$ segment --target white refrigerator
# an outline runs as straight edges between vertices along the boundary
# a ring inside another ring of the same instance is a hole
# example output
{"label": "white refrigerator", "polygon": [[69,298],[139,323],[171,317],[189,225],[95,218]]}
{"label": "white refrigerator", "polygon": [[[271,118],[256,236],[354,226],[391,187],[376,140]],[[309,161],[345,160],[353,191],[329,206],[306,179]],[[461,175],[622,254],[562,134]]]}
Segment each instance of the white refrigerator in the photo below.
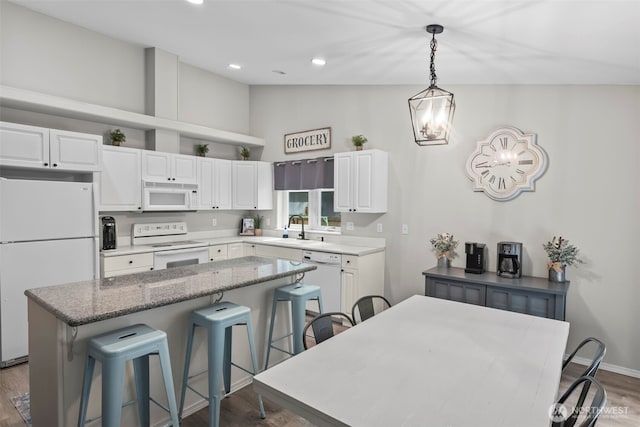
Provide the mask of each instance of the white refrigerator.
{"label": "white refrigerator", "polygon": [[98,271],[98,238],[97,215],[94,184],[89,182],[47,181],[0,178],[0,368],[27,361],[28,345],[27,299],[23,292],[28,289],[79,281],[95,279]]}

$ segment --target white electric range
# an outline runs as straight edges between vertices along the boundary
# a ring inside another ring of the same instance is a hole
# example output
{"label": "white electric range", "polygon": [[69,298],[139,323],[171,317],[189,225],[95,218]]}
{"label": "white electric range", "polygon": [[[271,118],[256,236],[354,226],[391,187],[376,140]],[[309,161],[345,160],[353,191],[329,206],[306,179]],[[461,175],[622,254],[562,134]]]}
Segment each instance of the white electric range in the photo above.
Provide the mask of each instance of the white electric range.
{"label": "white electric range", "polygon": [[132,233],[131,240],[133,246],[143,245],[155,248],[154,255],[154,270],[160,270],[169,268],[208,262],[209,258],[208,243],[199,241],[189,240],[180,240],[185,238],[188,232],[187,224],[183,222],[173,222],[169,223],[137,224],[132,225]]}

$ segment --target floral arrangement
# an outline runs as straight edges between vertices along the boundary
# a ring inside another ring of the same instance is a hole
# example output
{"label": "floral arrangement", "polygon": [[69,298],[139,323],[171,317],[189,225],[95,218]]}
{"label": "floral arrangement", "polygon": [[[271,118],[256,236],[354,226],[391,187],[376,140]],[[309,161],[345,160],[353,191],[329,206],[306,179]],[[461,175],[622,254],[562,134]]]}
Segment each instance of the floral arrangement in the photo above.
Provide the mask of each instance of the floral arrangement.
{"label": "floral arrangement", "polygon": [[578,256],[579,249],[575,246],[569,243],[569,241],[560,237],[556,238],[555,235],[552,240],[543,245],[549,259],[548,265],[548,269],[553,269],[558,272],[560,272],[564,266],[569,266],[583,262]]}
{"label": "floral arrangement", "polygon": [[441,258],[443,256],[450,260],[454,257],[454,249],[458,246],[458,241],[453,240],[453,235],[448,233],[442,233],[433,238],[429,240],[437,254],[437,258]]}

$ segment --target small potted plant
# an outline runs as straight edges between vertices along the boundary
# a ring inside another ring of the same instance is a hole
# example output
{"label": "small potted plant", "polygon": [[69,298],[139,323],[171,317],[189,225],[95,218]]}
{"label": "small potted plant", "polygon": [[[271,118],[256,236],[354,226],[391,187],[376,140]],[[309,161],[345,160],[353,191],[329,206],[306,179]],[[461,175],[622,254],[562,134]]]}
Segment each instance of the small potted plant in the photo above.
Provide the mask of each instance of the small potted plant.
{"label": "small potted plant", "polygon": [[209,151],[208,144],[200,144],[196,145],[196,152],[198,156],[205,157],[206,155]]}
{"label": "small potted plant", "polygon": [[560,282],[566,281],[565,271],[566,267],[584,262],[578,257],[579,248],[569,243],[569,241],[560,237],[556,238],[555,235],[552,240],[543,245],[549,259],[547,266],[549,273],[549,281]]}
{"label": "small potted plant", "polygon": [[259,215],[256,215],[254,219],[254,228],[255,236],[259,236],[258,237],[263,235],[263,231],[261,227],[263,217]]}
{"label": "small potted plant", "polygon": [[436,254],[438,262],[438,267],[450,267],[451,261],[455,255],[454,251],[458,244],[458,241],[455,241],[452,234],[446,233],[442,233],[433,238],[429,240],[432,245],[432,247]]}
{"label": "small potted plant", "polygon": [[363,149],[363,144],[367,142],[368,140],[364,135],[360,134],[352,137],[352,142],[354,146],[355,146],[357,151],[359,151]]}
{"label": "small potted plant", "polygon": [[116,146],[120,146],[121,145],[126,141],[126,137],[124,133],[119,129],[116,129],[112,131],[111,130],[110,135],[112,145]]}
{"label": "small potted plant", "polygon": [[248,160],[250,156],[250,151],[248,148],[244,147],[242,147],[240,151],[240,154],[243,160]]}

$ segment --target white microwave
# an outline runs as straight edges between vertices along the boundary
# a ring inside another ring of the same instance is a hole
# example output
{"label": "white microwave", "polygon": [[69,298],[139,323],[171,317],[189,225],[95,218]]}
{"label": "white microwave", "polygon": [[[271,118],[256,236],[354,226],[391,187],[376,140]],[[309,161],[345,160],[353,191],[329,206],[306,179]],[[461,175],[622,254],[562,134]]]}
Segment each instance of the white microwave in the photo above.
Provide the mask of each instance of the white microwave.
{"label": "white microwave", "polygon": [[143,211],[177,211],[196,210],[198,205],[198,184],[192,184],[166,183],[157,182],[143,181]]}

